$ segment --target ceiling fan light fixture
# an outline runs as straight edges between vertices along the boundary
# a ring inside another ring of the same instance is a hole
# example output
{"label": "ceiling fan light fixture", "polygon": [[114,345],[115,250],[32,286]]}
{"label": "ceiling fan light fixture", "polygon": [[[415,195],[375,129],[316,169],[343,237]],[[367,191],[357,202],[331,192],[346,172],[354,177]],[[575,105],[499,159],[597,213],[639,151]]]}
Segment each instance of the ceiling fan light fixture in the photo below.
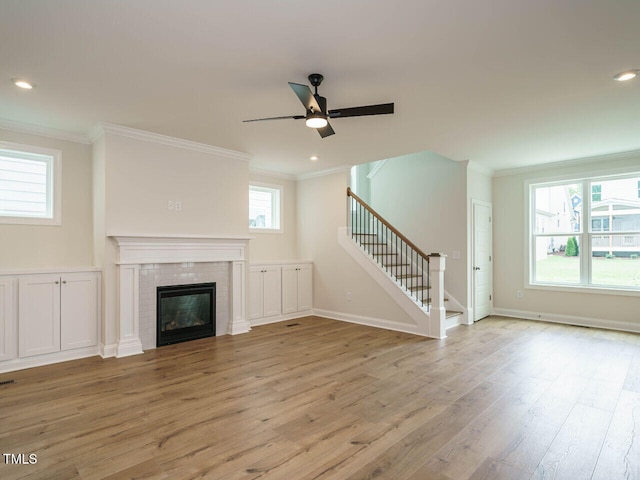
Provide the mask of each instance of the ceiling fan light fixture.
{"label": "ceiling fan light fixture", "polygon": [[328,125],[328,121],[325,116],[318,114],[312,114],[307,117],[305,122],[307,127],[314,128],[322,128]]}
{"label": "ceiling fan light fixture", "polygon": [[635,78],[640,74],[640,70],[630,70],[622,72],[621,72],[617,74],[612,78],[617,81],[626,81],[631,80]]}

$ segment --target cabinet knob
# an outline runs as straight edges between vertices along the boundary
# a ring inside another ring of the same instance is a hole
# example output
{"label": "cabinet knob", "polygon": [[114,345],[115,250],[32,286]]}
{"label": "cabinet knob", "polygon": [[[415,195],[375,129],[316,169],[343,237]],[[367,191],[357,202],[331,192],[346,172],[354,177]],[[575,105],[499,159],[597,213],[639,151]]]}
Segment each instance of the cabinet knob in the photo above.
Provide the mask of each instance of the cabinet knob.
{"label": "cabinet knob", "polygon": [[60,282],[59,281],[55,281],[55,284],[59,284]]}
{"label": "cabinet knob", "polygon": [[63,280],[62,283],[65,284],[68,282],[65,280]]}

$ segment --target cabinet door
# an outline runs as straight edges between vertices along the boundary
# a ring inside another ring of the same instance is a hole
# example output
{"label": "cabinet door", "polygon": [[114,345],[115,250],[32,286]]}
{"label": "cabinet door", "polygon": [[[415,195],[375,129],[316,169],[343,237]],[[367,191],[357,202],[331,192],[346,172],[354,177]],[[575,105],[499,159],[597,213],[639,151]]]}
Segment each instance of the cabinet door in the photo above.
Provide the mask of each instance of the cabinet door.
{"label": "cabinet door", "polygon": [[308,264],[298,265],[297,278],[297,305],[298,311],[310,310],[312,307],[312,266]]}
{"label": "cabinet door", "polygon": [[249,314],[248,316],[249,320],[257,319],[263,317],[263,278],[262,267],[253,266],[249,268]]}
{"label": "cabinet door", "polygon": [[97,285],[97,275],[89,273],[62,274],[61,283],[61,349],[64,350],[97,345],[98,338]]}
{"label": "cabinet door", "polygon": [[279,315],[282,313],[282,297],[281,274],[282,270],[280,266],[272,266],[263,268],[263,314],[266,318],[268,316]]}
{"label": "cabinet door", "polygon": [[15,357],[15,336],[13,332],[14,319],[12,306],[14,302],[13,291],[14,279],[0,279],[0,361],[11,359]]}
{"label": "cabinet door", "polygon": [[19,278],[19,334],[19,357],[27,357],[60,351],[60,275],[33,275]]}
{"label": "cabinet door", "polygon": [[298,302],[297,269],[298,267],[294,265],[287,265],[282,267],[282,313],[292,313],[298,311]]}

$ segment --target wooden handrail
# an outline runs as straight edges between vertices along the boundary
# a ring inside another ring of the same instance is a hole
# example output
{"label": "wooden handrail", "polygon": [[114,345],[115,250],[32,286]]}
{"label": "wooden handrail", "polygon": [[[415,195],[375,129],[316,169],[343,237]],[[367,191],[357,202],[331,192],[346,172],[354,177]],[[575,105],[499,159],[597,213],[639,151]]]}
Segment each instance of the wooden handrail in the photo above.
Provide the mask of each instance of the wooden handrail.
{"label": "wooden handrail", "polygon": [[429,262],[429,255],[426,254],[405,236],[394,227],[377,212],[370,206],[359,197],[348,187],[347,190],[347,196],[351,196],[353,198],[372,214],[384,225],[395,234],[410,247]]}

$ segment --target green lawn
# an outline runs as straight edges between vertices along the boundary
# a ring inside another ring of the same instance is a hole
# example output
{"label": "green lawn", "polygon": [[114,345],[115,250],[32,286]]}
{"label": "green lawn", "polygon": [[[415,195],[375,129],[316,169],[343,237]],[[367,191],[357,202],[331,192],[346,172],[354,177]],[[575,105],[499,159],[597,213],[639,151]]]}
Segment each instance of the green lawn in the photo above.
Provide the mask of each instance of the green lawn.
{"label": "green lawn", "polygon": [[[640,286],[640,259],[616,258],[610,259],[598,257],[592,259],[592,284],[602,285]],[[567,283],[579,283],[580,277],[579,257],[568,257],[560,255],[550,255],[536,263],[536,278],[538,282]]]}

